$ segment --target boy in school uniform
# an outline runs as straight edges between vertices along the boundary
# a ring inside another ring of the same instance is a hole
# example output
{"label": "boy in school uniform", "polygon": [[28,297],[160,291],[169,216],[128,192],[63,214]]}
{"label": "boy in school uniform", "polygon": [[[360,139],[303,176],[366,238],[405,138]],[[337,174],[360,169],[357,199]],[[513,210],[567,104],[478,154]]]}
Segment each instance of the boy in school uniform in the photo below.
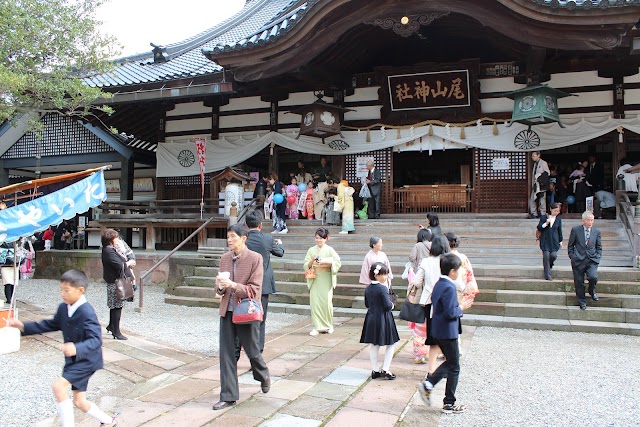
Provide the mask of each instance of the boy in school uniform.
{"label": "boy in school uniform", "polygon": [[[86,391],[89,380],[94,373],[103,367],[101,328],[94,309],[87,301],[84,295],[89,283],[87,276],[79,270],[69,270],[60,277],[60,289],[63,302],[59,306],[55,315],[52,319],[46,319],[39,322],[30,322],[24,323],[15,319],[9,320],[9,326],[19,328],[26,335],[39,334],[59,330],[63,332],[64,343],[61,348],[65,356],[65,363],[61,377],[56,380],[52,387],[63,427],[70,427],[75,425],[74,418],[74,406],[96,419],[104,426],[117,426],[115,418],[108,415],[86,399]],[[73,403],[69,398],[68,393],[70,387],[73,392]]]}
{"label": "boy in school uniform", "polygon": [[428,374],[426,378],[418,387],[418,391],[425,404],[430,405],[430,394],[436,384],[443,378],[447,378],[445,393],[442,412],[448,414],[465,412],[465,406],[455,404],[456,400],[455,395],[460,370],[458,337],[461,332],[461,326],[460,319],[463,315],[463,310],[471,307],[471,302],[465,298],[459,306],[455,281],[458,277],[458,271],[461,265],[461,259],[454,254],[449,253],[441,256],[440,264],[441,275],[432,292],[432,320],[431,325],[433,337],[442,351],[446,359],[432,374]]}

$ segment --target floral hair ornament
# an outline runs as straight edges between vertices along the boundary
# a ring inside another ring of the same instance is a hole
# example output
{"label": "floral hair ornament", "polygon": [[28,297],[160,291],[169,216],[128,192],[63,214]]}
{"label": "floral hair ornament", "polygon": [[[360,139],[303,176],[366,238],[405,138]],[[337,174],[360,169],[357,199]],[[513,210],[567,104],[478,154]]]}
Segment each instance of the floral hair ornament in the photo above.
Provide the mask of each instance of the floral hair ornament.
{"label": "floral hair ornament", "polygon": [[374,275],[379,275],[379,274],[381,267],[380,265],[377,265],[374,270]]}

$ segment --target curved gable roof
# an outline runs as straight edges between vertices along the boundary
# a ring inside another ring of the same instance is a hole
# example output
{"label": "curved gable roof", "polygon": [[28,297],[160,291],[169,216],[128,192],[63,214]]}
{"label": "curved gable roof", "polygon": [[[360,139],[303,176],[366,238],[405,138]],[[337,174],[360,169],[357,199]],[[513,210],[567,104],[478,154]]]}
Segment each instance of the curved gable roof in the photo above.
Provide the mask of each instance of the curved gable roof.
{"label": "curved gable roof", "polygon": [[275,19],[297,1],[293,0],[255,0],[247,2],[242,10],[232,17],[209,29],[186,40],[161,47],[167,61],[155,63],[153,52],[139,54],[115,60],[115,69],[110,73],[88,77],[86,81],[89,86],[96,87],[111,88],[193,78],[222,71],[222,67],[206,58],[202,53],[202,48],[227,44],[243,38],[255,32]]}

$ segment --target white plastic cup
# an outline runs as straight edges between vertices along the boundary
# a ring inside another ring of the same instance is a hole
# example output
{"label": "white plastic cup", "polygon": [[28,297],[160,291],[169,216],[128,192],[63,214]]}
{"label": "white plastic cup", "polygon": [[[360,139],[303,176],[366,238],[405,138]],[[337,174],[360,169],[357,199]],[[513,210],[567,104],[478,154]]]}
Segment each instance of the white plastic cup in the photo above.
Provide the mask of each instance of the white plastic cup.
{"label": "white plastic cup", "polygon": [[218,273],[218,277],[219,277],[223,279],[230,279],[230,272],[224,271],[222,271]]}

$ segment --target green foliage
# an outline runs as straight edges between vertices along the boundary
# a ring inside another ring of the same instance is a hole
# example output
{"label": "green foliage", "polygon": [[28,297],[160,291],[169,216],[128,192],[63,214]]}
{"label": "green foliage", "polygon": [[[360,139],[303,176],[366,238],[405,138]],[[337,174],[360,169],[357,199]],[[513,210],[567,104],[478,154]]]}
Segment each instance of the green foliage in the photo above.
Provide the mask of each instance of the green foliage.
{"label": "green foliage", "polygon": [[110,107],[91,104],[98,99],[111,97],[100,89],[87,86],[82,79],[87,76],[107,72],[110,68],[109,58],[117,54],[115,38],[100,34],[94,12],[106,0],[0,0],[0,88],[0,122],[14,117],[16,113],[56,111],[70,115],[87,115],[96,110],[110,112]]}

